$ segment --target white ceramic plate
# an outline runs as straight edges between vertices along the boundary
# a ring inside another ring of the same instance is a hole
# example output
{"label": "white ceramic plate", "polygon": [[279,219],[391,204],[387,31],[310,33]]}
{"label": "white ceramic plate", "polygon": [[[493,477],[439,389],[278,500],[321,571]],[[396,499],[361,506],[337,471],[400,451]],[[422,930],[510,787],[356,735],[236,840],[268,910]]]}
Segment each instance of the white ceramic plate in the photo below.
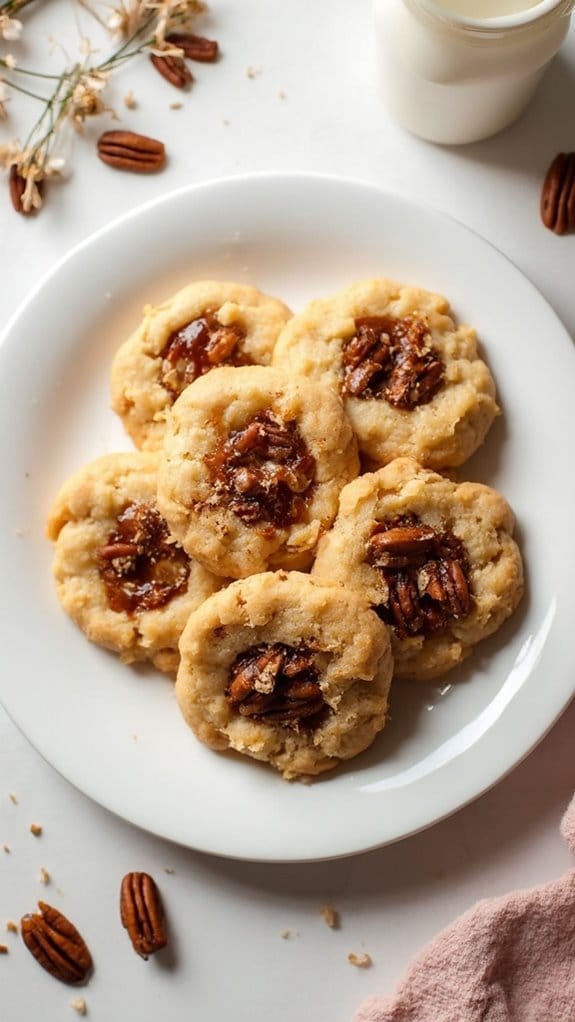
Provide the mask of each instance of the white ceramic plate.
{"label": "white ceramic plate", "polygon": [[[385,844],[433,823],[479,795],[521,760],[552,724],[574,694],[575,632],[573,625],[572,571],[575,558],[572,473],[563,451],[575,434],[575,359],[568,336],[545,301],[513,265],[483,240],[447,217],[358,183],[304,175],[260,175],[214,182],[174,193],[119,220],[78,247],[46,278],[9,325],[0,348],[1,590],[0,621],[1,650],[0,697],[11,716],[46,759],[80,789],[117,814],[150,831],[195,848],[227,856],[264,860],[306,860],[341,856]],[[498,385],[503,414],[464,474],[500,488],[517,511],[519,537],[527,565],[528,593],[517,615],[442,685],[395,686],[391,702],[392,721],[368,752],[310,785],[287,784],[272,769],[232,754],[217,754],[199,744],[180,716],[170,682],[158,674],[131,670],[88,642],[59,609],[50,574],[51,549],[43,534],[50,501],[64,478],[94,456],[130,446],[109,408],[108,375],[113,352],[138,321],[143,303],[159,301],[192,279],[213,277],[248,282],[284,299],[296,311],[310,298],[326,295],[358,278],[385,275],[447,294],[459,319],[475,324]]]}

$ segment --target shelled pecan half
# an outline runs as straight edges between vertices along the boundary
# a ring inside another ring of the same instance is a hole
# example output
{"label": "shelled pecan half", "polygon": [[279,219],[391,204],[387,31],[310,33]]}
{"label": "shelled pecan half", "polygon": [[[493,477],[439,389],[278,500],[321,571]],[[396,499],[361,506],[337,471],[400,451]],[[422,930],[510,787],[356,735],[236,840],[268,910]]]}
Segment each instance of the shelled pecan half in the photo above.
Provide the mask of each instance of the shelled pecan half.
{"label": "shelled pecan half", "polygon": [[208,39],[191,33],[184,33],[174,32],[166,36],[166,41],[173,46],[180,48],[183,52],[186,58],[200,62],[214,62],[218,59],[219,53],[219,46],[217,41]]}
{"label": "shelled pecan half", "polygon": [[302,726],[309,726],[317,723],[326,707],[319,682],[319,674],[314,662],[314,652],[303,644],[294,647],[281,643],[263,643],[241,653],[232,666],[226,696],[232,707],[242,715],[274,723],[297,730]]}
{"label": "shelled pecan half", "polygon": [[150,56],[150,61],[159,73],[171,84],[176,88],[183,89],[193,81],[193,76],[186,64],[183,58],[171,55],[160,55],[151,53]]}
{"label": "shelled pecan half", "polygon": [[548,169],[542,187],[540,206],[540,213],[543,224],[548,228],[558,234],[564,234],[575,230],[575,152],[557,154]]}
{"label": "shelled pecan half", "polygon": [[120,894],[120,913],[122,925],[126,928],[134,949],[144,960],[167,945],[167,938],[164,927],[164,911],[159,891],[155,882],[149,874],[142,872],[129,872],[122,880]]}
{"label": "shelled pecan half", "polygon": [[121,130],[105,131],[98,140],[97,149],[99,158],[108,165],[117,169],[127,170],[142,173],[150,173],[158,171],[164,167],[166,158],[164,145],[161,141],[129,131]]}
{"label": "shelled pecan half", "polygon": [[367,543],[367,560],[379,570],[386,585],[387,597],[374,609],[384,621],[393,627],[400,638],[423,634],[431,634],[445,627],[450,620],[464,618],[471,610],[471,597],[468,579],[468,563],[462,542],[448,528],[440,531],[422,523],[414,515],[400,517],[376,528]]}
{"label": "shelled pecan half", "polygon": [[[26,188],[26,179],[18,170],[16,166],[12,165],[9,172],[9,189],[11,201],[15,211],[27,216],[35,214],[38,210],[33,206],[26,209],[23,201]],[[44,188],[44,182],[40,180],[36,180],[36,186],[41,196]]]}
{"label": "shelled pecan half", "polygon": [[21,934],[26,947],[42,967],[58,980],[67,983],[80,983],[85,981],[92,968],[92,957],[81,935],[76,928],[61,912],[41,900],[38,904],[40,912],[26,915],[21,919]]}

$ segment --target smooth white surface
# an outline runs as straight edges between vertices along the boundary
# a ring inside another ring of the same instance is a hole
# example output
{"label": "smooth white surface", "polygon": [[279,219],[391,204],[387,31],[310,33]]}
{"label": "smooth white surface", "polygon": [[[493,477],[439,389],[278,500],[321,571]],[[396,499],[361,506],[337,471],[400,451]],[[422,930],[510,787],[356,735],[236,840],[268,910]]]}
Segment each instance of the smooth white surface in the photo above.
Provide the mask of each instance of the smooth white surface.
{"label": "smooth white surface", "polygon": [[[573,865],[558,833],[560,815],[575,786],[574,703],[533,754],[487,795],[425,832],[378,851],[332,863],[284,866],[232,862],[184,850],[124,824],[70,787],[42,761],[5,716],[0,712],[0,843],[8,842],[12,853],[0,852],[0,923],[32,909],[38,896],[59,904],[84,931],[94,955],[97,970],[83,994],[93,1019],[155,1021],[159,1015],[245,1022],[268,1017],[280,1022],[312,1018],[318,1022],[348,1022],[360,1001],[371,992],[390,992],[410,958],[435,932],[479,898],[547,881]],[[89,142],[111,120],[75,143],[74,174],[70,183],[50,190],[50,201],[35,223],[17,218],[0,191],[2,238],[0,306],[5,322],[35,284],[71,246],[127,209],[178,186],[216,176],[270,169],[319,171],[353,176],[442,209],[480,232],[513,259],[551,303],[571,334],[575,333],[573,282],[575,238],[557,238],[539,225],[538,207],[541,178],[555,153],[572,147],[572,95],[575,84],[575,39],[572,32],[523,119],[501,136],[459,151],[430,146],[402,132],[387,116],[376,90],[370,3],[296,0],[290,5],[268,0],[265,16],[256,0],[213,0],[213,13],[204,30],[220,39],[224,55],[219,66],[197,70],[197,82],[182,111],[168,110],[175,94],[144,65],[126,69],[116,84],[115,101],[126,125],[163,137],[171,157],[168,171],[156,178],[126,178],[97,163]],[[17,938],[6,932],[10,953],[0,957],[0,1014],[10,1022],[28,1022],[40,1012],[47,1022],[76,1017],[69,1003],[76,995],[39,970]],[[144,868],[158,878],[171,923],[172,952],[145,964],[132,953],[117,916],[117,892],[124,871]],[[67,6],[53,3],[33,14],[40,52],[46,35],[71,23]],[[342,912],[342,930],[328,931],[317,910],[328,899]],[[347,952],[369,950],[375,966],[364,973],[347,965]],[[130,87],[141,103],[134,113],[122,111],[121,98]],[[23,685],[28,678],[29,635],[18,666]],[[38,882],[39,866],[45,866],[54,878],[47,889]],[[44,835],[36,840],[27,830],[33,819],[44,825]],[[538,464],[547,456],[546,437],[541,435],[535,453]],[[25,129],[14,121],[0,127],[5,138]],[[34,325],[38,346],[49,344],[41,323]],[[546,373],[545,338],[541,338],[541,377]],[[570,473],[569,436],[562,473]],[[248,65],[262,69],[255,79],[246,77]],[[521,378],[521,348],[517,349],[517,376]],[[70,304],[82,303],[83,295],[70,295]],[[73,53],[74,29],[65,41]]]}
{"label": "smooth white surface", "polygon": [[[8,577],[16,580],[0,601],[0,637],[6,664],[15,664],[30,632],[37,638],[27,665],[35,684],[23,685],[16,671],[0,675],[0,696],[9,713],[48,761],[79,788],[122,817],[153,832],[202,851],[266,861],[316,860],[368,850],[423,828],[475,797],[523,758],[569,702],[575,687],[566,664],[575,658],[575,633],[571,627],[572,479],[562,472],[562,437],[575,434],[575,407],[570,400],[575,354],[563,326],[532,285],[504,257],[472,232],[438,213],[367,186],[315,175],[255,175],[187,188],[128,215],[74,250],[44,281],[7,330],[0,349],[0,456],[3,489],[12,496],[0,509],[0,558]],[[504,415],[464,474],[502,490],[517,513],[529,587],[526,600],[512,621],[439,686],[394,686],[390,703],[391,722],[367,753],[311,785],[286,784],[278,774],[244,757],[216,755],[198,743],[180,717],[171,684],[158,672],[133,671],[87,641],[60,611],[50,576],[51,551],[44,535],[45,514],[64,479],[94,457],[130,446],[109,406],[109,370],[114,351],[137,324],[145,302],[160,302],[191,279],[217,278],[249,283],[283,299],[293,310],[359,279],[381,275],[448,293],[459,320],[476,324],[495,379]],[[538,469],[538,496],[533,496],[533,453],[543,432],[551,450]],[[548,364],[545,386],[541,385],[540,338],[544,335]],[[41,322],[51,344],[39,349],[34,338],[34,325]],[[85,280],[91,284],[80,305],[67,305],[68,293],[81,293]],[[9,427],[25,407],[25,423],[15,438]],[[521,345],[521,383],[517,378],[517,349]],[[510,323],[507,304],[517,310]],[[553,532],[540,527],[553,519]]]}

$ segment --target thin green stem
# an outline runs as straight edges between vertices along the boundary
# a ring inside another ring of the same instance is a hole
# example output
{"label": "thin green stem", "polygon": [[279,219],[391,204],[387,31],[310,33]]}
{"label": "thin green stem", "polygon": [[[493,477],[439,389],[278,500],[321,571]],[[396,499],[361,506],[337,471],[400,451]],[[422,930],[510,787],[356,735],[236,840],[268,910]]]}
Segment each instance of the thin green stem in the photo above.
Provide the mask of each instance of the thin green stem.
{"label": "thin green stem", "polygon": [[29,96],[45,103],[45,97],[37,94],[20,86],[5,77],[3,80],[6,85],[10,88],[25,95]]}
{"label": "thin green stem", "polygon": [[29,5],[34,0],[8,0],[4,3],[0,3],[0,15],[8,15],[9,17],[17,13],[25,7]]}
{"label": "thin green stem", "polygon": [[5,60],[0,58],[0,66],[4,67],[13,72],[39,78],[59,81],[62,77],[66,77],[70,72],[65,72],[61,75],[49,74],[37,72],[17,66],[14,68],[9,68]]}

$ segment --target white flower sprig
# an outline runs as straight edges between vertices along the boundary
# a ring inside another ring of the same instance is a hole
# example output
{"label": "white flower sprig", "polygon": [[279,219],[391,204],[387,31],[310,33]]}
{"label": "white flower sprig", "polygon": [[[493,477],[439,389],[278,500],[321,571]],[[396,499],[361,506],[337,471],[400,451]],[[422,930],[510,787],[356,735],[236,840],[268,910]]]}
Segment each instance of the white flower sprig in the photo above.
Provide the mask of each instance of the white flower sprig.
{"label": "white flower sprig", "polygon": [[[84,60],[64,69],[59,75],[45,74],[21,67],[10,53],[0,59],[0,120],[7,117],[7,103],[11,91],[29,96],[40,101],[43,108],[23,143],[15,141],[0,146],[0,166],[8,172],[12,202],[17,211],[28,215],[42,207],[45,181],[62,173],[63,161],[57,152],[60,131],[67,122],[80,132],[87,118],[114,111],[106,105],[103,94],[115,69],[129,60],[145,52],[165,60],[183,61],[184,51],[169,40],[170,33],[188,31],[192,18],[207,8],[202,0],[122,0],[118,7],[107,7],[105,21],[92,6],[88,8],[112,36],[124,40],[113,53],[98,63],[92,63],[93,51],[84,43]],[[6,41],[17,40],[21,31],[21,23],[11,16],[32,0],[7,0],[0,8],[0,36]],[[47,81],[53,83],[50,95],[42,95],[33,90],[44,87]]]}

